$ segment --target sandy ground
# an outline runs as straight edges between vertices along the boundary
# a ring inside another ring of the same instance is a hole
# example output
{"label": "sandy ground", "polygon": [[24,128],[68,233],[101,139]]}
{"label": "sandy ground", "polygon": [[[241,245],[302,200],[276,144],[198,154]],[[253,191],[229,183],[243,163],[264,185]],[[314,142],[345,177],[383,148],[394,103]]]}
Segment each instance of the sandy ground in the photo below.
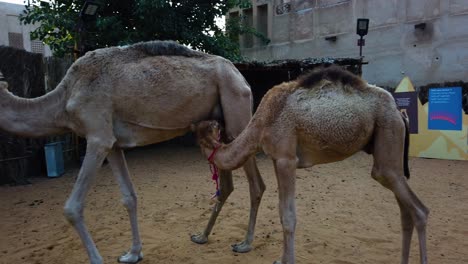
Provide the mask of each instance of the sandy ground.
{"label": "sandy ground", "polygon": [[[196,245],[190,241],[189,235],[203,229],[210,214],[210,197],[215,188],[210,179],[208,166],[197,148],[163,145],[144,149],[133,150],[127,153],[128,163],[139,197],[139,217],[145,257],[141,264],[156,263],[271,263],[280,256],[282,239],[277,207],[276,183],[271,162],[263,156],[258,156],[259,167],[267,185],[258,220],[254,250],[246,254],[231,253],[230,245],[243,239],[247,225],[249,200],[247,182],[241,169],[234,172],[235,190],[223,210],[207,245]],[[296,238],[297,263],[331,263],[335,264],[386,263],[399,263],[400,253],[400,228],[399,209],[391,193],[372,180],[369,174],[372,162],[370,155],[360,153],[342,162],[318,166],[312,169],[298,170],[297,193],[298,220]],[[72,187],[77,170],[75,169],[56,179],[35,179],[32,185],[16,187],[0,186],[0,209],[2,213],[0,229],[0,263],[33,263],[62,264],[87,263],[87,257],[78,237],[62,216],[62,207]],[[428,246],[429,262],[436,264],[459,264],[468,263],[468,162],[421,159],[414,158],[410,161],[412,176],[409,184],[431,210],[428,228]],[[116,263],[116,257],[129,248],[130,242],[129,224],[126,212],[120,204],[119,190],[109,168],[106,164],[100,172],[87,200],[86,221],[106,263]],[[410,263],[419,263],[416,235],[413,239]]]}

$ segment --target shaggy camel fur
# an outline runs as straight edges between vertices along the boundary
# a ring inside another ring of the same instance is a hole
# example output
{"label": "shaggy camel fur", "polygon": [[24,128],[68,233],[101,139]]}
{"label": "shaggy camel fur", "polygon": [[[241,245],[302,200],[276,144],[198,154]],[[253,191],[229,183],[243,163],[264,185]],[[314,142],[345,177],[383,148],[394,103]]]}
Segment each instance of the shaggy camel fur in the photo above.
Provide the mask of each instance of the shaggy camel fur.
{"label": "shaggy camel fur", "polygon": [[296,81],[281,84],[273,88],[265,95],[247,128],[234,141],[227,145],[220,144],[217,140],[219,126],[216,121],[204,121],[191,127],[197,134],[199,144],[207,156],[214,150],[213,163],[223,170],[232,170],[240,166],[261,149],[272,158],[278,183],[280,217],[283,228],[283,252],[281,262],[274,263],[291,264],[295,262],[294,251],[294,239],[296,222],[295,201],[295,168],[304,168],[319,164],[328,163],[342,160],[361,150],[373,154],[374,162],[371,176],[393,192],[400,207],[403,234],[401,264],[408,264],[411,236],[415,226],[419,236],[420,264],[426,264],[426,223],[429,211],[411,190],[404,175],[410,177],[407,164],[408,138],[407,120],[402,117],[390,93],[380,88],[366,84],[362,79],[335,66],[318,70],[302,77]]}
{"label": "shaggy camel fur", "polygon": [[[247,126],[252,114],[252,97],[249,85],[232,63],[223,58],[195,51],[170,41],[154,41],[123,47],[112,47],[89,52],[73,64],[61,82],[55,90],[41,97],[33,99],[18,98],[9,92],[5,80],[0,80],[0,129],[22,136],[35,137],[59,134],[71,131],[87,139],[87,148],[85,157],[73,190],[64,208],[65,217],[73,225],[82,241],[92,264],[104,263],[83,221],[83,212],[85,197],[98,169],[106,157],[119,183],[123,198],[123,203],[129,214],[133,238],[130,251],[118,259],[122,263],[136,263],[142,258],[140,238],[137,221],[137,202],[122,149],[160,142],[182,135],[189,131],[192,123],[214,118],[224,120],[226,127],[226,138],[237,136]],[[248,178],[251,196],[251,208],[247,234],[244,241],[233,246],[235,251],[244,252],[249,251],[252,243],[256,217],[260,199],[265,188],[254,158],[250,158],[243,166]],[[224,203],[233,189],[231,171],[221,171],[221,194],[204,232],[191,238],[195,243],[205,243]]]}

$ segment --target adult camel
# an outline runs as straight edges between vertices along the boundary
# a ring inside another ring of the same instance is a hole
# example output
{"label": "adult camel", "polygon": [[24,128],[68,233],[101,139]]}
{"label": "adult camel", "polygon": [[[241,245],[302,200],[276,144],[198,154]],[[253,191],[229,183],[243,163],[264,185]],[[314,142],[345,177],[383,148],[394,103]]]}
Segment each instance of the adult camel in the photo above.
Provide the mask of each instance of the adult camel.
{"label": "adult camel", "polygon": [[[37,137],[61,134],[71,131],[87,139],[86,154],[75,184],[64,208],[65,217],[76,230],[86,250],[91,264],[102,264],[103,260],[96,247],[83,220],[84,201],[96,172],[106,157],[119,183],[124,203],[129,215],[133,237],[130,251],[119,258],[122,263],[135,263],[142,259],[142,248],[137,221],[137,199],[129,174],[122,149],[157,143],[182,135],[189,131],[192,123],[207,119],[222,119],[226,125],[225,138],[236,137],[250,121],[252,109],[252,95],[249,85],[233,64],[224,58],[195,51],[171,41],[151,41],[124,47],[115,47],[100,49],[87,53],[73,64],[55,90],[39,98],[27,99],[16,97],[7,90],[8,85],[4,78],[0,79],[0,129],[20,136]],[[243,166],[249,182],[251,197],[250,219],[245,240],[233,246],[235,251],[243,252],[250,251],[258,207],[265,187],[253,157],[247,160]],[[221,194],[203,233],[192,236],[192,241],[199,243],[206,242],[221,208],[233,189],[231,171],[222,170],[221,175]]]}

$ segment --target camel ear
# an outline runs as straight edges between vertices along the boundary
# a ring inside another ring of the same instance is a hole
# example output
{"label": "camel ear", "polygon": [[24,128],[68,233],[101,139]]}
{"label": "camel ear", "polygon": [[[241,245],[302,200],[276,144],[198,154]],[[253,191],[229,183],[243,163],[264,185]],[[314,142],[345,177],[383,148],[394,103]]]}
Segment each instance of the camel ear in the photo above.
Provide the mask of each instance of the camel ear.
{"label": "camel ear", "polygon": [[192,132],[196,132],[197,126],[195,124],[191,124],[190,127],[190,129]]}

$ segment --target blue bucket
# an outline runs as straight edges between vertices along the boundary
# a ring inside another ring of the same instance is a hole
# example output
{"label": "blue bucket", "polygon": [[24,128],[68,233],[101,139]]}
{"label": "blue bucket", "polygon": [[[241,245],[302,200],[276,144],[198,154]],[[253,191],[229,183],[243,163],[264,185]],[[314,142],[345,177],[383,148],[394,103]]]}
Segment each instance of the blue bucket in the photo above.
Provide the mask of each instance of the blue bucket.
{"label": "blue bucket", "polygon": [[64,172],[64,164],[62,148],[62,142],[53,142],[55,143],[50,143],[45,145],[44,150],[45,148],[45,153],[48,177],[56,177],[61,176]]}

